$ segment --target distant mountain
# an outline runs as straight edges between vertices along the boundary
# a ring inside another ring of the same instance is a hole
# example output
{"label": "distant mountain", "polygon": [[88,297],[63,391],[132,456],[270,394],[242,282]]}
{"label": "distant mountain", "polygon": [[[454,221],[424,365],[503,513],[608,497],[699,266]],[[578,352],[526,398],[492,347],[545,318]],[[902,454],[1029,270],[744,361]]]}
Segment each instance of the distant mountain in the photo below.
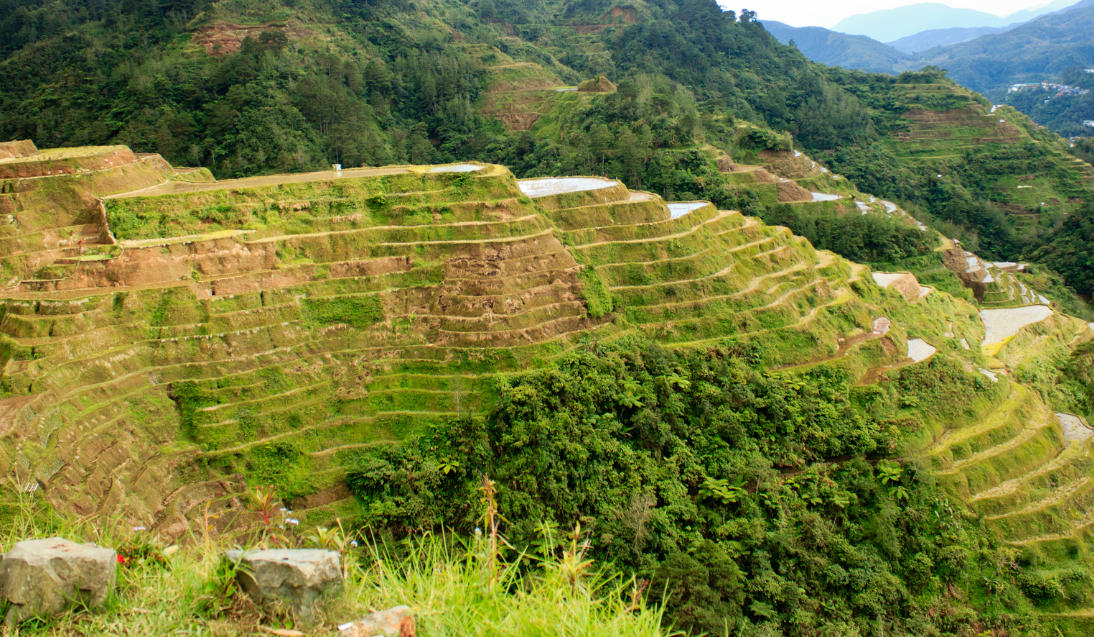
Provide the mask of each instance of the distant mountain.
{"label": "distant mountain", "polygon": [[[870,37],[843,33],[818,27],[793,27],[779,22],[767,20],[761,23],[777,40],[785,44],[793,40],[799,51],[815,62],[849,69],[893,73],[935,65],[947,70],[952,78],[964,86],[998,97],[1010,84],[1056,79],[1065,69],[1080,66],[1094,69],[1094,0],[1057,0],[1037,11],[1057,10],[1024,23],[1001,27],[958,27],[922,31],[886,44]],[[896,20],[905,9],[948,6],[939,4],[925,3],[892,10],[863,14],[852,18],[884,14]],[[1024,16],[1034,12],[1024,11],[1011,15]]]}
{"label": "distant mountain", "polygon": [[1024,10],[1005,17],[970,9],[955,8],[939,3],[920,3],[851,16],[840,21],[832,30],[848,34],[865,35],[881,42],[893,42],[929,30],[985,27],[1002,28],[1062,9],[1075,4],[1077,0],[1057,0],[1036,10]]}
{"label": "distant mountain", "polygon": [[921,32],[887,43],[887,45],[905,54],[912,54],[934,48],[968,41],[986,35],[1002,32],[1014,27],[955,27],[943,29],[933,29]]}
{"label": "distant mountain", "polygon": [[831,66],[837,66],[848,69],[887,73],[892,71],[897,64],[907,60],[907,56],[892,47],[865,36],[844,34],[819,27],[794,27],[777,21],[762,20],[765,29],[783,45],[792,42],[810,60]]}
{"label": "distant mountain", "polygon": [[1094,68],[1094,40],[1090,37],[1094,30],[1094,0],[1084,0],[1078,7],[1041,17],[998,34],[988,35],[969,41],[925,52],[897,68],[918,68],[928,64],[940,66],[948,71],[951,77],[964,86],[989,94],[1000,94],[1011,84],[1021,82],[1036,82],[1053,79],[1070,67]]}
{"label": "distant mountain", "polygon": [[985,27],[1001,27],[1011,24],[1004,19],[995,15],[970,9],[960,9],[937,3],[920,3],[892,9],[888,9],[850,16],[837,23],[833,30],[850,34],[865,35],[883,42],[892,42],[924,31],[959,27],[964,28]]}
{"label": "distant mountain", "polygon": [[1019,11],[1006,17],[1006,19],[1016,23],[1026,22],[1041,16],[1081,6],[1088,3],[1073,0],[1053,0],[1055,1],[1035,9],[1025,10]]}

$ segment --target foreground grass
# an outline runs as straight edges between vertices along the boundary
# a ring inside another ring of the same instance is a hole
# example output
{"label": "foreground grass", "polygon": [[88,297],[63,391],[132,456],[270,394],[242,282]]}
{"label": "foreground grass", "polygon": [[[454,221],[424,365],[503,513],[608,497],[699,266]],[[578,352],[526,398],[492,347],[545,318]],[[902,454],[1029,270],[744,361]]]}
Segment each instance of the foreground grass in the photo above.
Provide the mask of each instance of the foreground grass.
{"label": "foreground grass", "polygon": [[131,558],[119,566],[116,592],[101,609],[72,611],[51,618],[27,621],[4,635],[63,636],[224,636],[270,635],[275,630],[294,630],[307,635],[338,635],[338,625],[393,606],[408,605],[415,610],[419,636],[520,636],[661,637],[670,634],[661,628],[661,610],[646,608],[634,582],[600,574],[576,542],[542,560],[521,555],[502,560],[489,537],[463,542],[431,536],[401,548],[398,559],[390,549],[365,543],[357,548],[347,541],[324,542],[323,533],[303,533],[293,544],[345,549],[343,556],[346,578],[342,593],[321,602],[314,626],[295,625],[290,615],[257,609],[234,585],[233,573],[218,556],[230,543],[199,536],[183,547],[160,547],[140,530],[113,536],[92,525],[69,525],[51,516],[45,519],[20,506],[14,515],[2,520],[4,550],[19,540],[54,536],[112,546]]}

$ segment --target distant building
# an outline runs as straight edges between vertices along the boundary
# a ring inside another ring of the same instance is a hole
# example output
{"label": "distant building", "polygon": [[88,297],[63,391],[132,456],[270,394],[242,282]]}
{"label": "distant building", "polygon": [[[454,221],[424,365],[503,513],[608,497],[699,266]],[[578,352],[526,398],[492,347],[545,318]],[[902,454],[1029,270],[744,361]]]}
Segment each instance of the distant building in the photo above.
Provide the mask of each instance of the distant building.
{"label": "distant building", "polygon": [[1069,85],[1047,82],[1042,82],[1038,83],[1026,83],[1014,84],[1009,87],[1008,93],[1012,93],[1022,91],[1028,89],[1038,89],[1048,91],[1056,91],[1055,97],[1059,97],[1066,94],[1085,95],[1090,93],[1090,90],[1078,88]]}
{"label": "distant building", "polygon": [[1085,126],[1090,127],[1094,127],[1094,120],[1085,120],[1081,123]]}

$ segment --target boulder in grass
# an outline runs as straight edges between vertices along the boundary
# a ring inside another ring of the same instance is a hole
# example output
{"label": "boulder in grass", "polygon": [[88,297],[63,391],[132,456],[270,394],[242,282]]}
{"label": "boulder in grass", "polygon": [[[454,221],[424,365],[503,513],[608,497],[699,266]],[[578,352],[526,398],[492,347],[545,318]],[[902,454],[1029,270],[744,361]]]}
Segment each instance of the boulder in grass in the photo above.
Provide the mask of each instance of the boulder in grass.
{"label": "boulder in grass", "polygon": [[617,91],[617,87],[605,77],[602,75],[599,77],[581,82],[578,86],[578,92],[599,93],[608,93]]}
{"label": "boulder in grass", "polygon": [[295,616],[307,622],[314,618],[314,605],[323,596],[338,592],[343,581],[340,554],[331,551],[307,549],[281,549],[276,550],[227,551],[224,558],[240,564],[237,580],[243,590],[260,606],[269,607],[280,606],[293,612]]}
{"label": "boulder in grass", "polygon": [[340,637],[416,637],[415,621],[412,609],[407,606],[398,606],[388,610],[375,612],[359,620],[339,626]]}
{"label": "boulder in grass", "polygon": [[89,545],[83,545],[59,538],[18,542],[0,561],[0,598],[10,604],[4,623],[10,626],[33,617],[46,617],[76,606],[92,608],[101,605],[108,597],[116,584],[117,556],[115,550]]}

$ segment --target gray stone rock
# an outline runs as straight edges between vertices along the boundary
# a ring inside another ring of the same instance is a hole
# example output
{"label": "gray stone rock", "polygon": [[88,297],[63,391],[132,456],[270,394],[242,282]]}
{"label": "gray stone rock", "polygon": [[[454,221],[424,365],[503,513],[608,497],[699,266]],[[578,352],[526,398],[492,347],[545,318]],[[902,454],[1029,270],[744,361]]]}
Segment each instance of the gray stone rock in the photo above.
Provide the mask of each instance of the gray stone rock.
{"label": "gray stone rock", "polygon": [[342,572],[339,554],[331,551],[304,549],[284,549],[280,550],[228,551],[224,554],[226,559],[239,562],[242,567],[236,578],[241,587],[259,606],[271,607],[279,605],[291,611],[300,619],[310,622],[314,617],[314,604],[321,596],[336,593],[342,585]]}
{"label": "gray stone rock", "polygon": [[339,626],[340,637],[374,637],[378,636],[387,637],[415,637],[416,633],[415,621],[412,609],[407,606],[398,606],[387,610],[374,612],[362,619]]}
{"label": "gray stone rock", "polygon": [[116,584],[117,556],[114,550],[95,546],[78,544],[59,538],[18,542],[0,561],[0,596],[11,604],[4,622],[10,626],[32,617],[44,617],[61,612],[73,605],[92,607],[102,605]]}

